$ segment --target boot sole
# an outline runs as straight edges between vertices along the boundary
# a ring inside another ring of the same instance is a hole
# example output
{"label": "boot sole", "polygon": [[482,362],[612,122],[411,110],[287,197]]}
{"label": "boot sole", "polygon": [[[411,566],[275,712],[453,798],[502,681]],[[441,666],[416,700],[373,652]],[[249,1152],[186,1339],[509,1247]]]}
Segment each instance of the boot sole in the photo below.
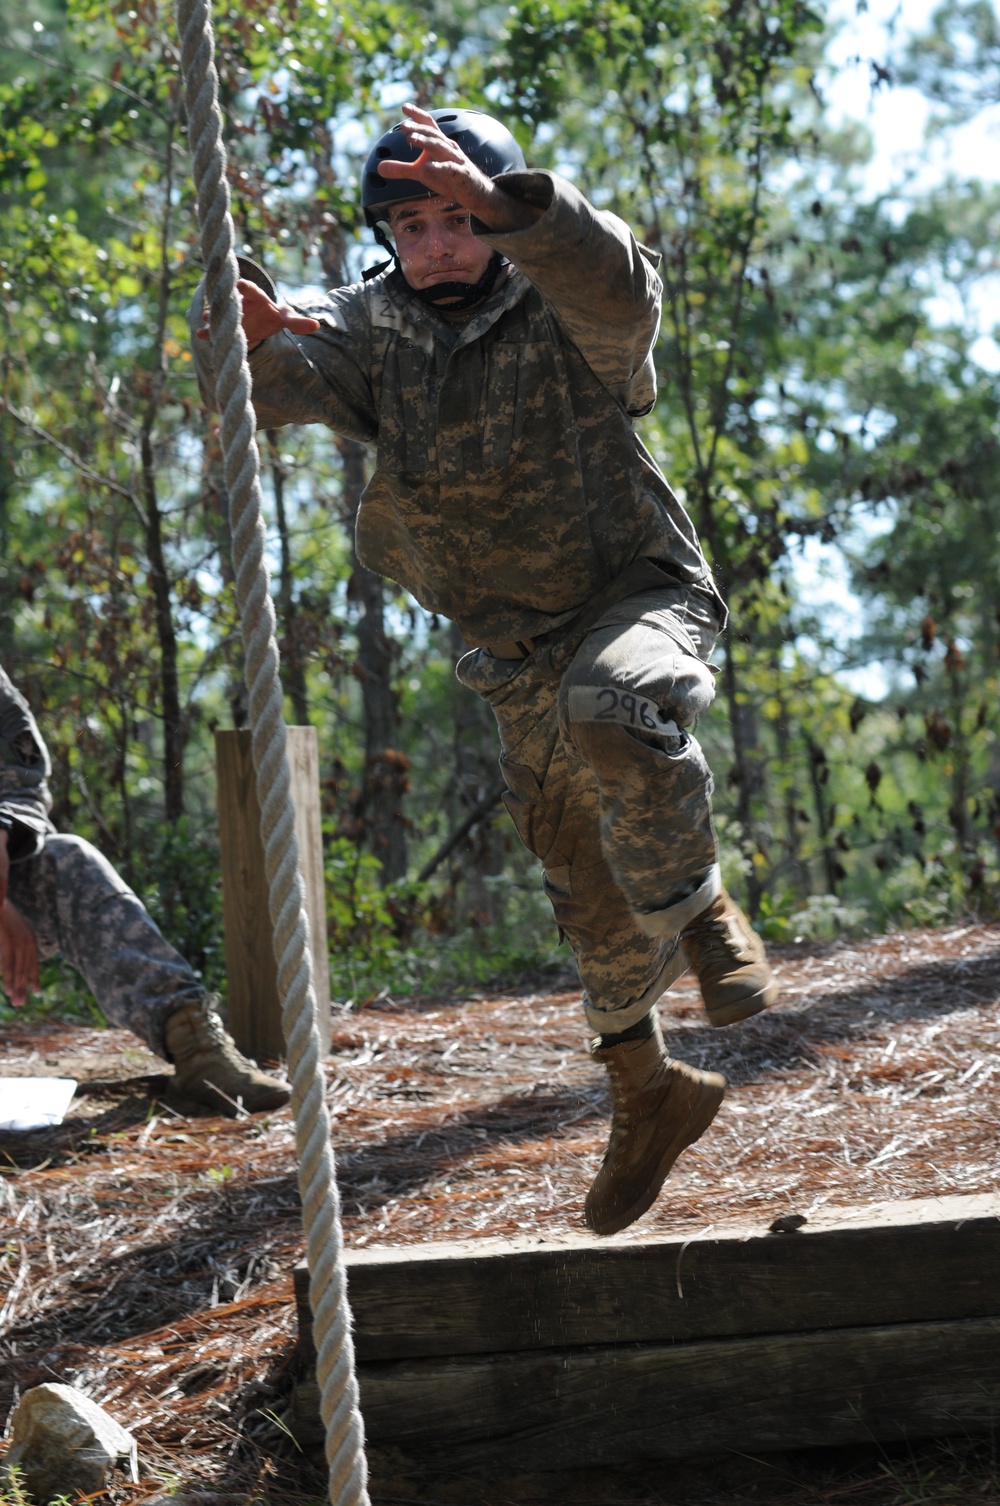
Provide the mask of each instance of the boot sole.
{"label": "boot sole", "polygon": [[706,1080],[700,1083],[695,1101],[684,1125],[665,1150],[650,1181],[638,1199],[624,1212],[599,1225],[592,1221],[590,1210],[585,1206],[585,1223],[595,1233],[603,1237],[616,1233],[632,1224],[651,1207],[680,1154],[699,1139],[709,1126],[717,1113],[725,1095],[725,1079],[719,1074],[706,1074]]}
{"label": "boot sole", "polygon": [[772,980],[762,989],[753,994],[711,1010],[706,1005],[706,1012],[709,1024],[715,1029],[738,1023],[759,1013],[772,1006],[777,1000],[779,991],[776,982]]}

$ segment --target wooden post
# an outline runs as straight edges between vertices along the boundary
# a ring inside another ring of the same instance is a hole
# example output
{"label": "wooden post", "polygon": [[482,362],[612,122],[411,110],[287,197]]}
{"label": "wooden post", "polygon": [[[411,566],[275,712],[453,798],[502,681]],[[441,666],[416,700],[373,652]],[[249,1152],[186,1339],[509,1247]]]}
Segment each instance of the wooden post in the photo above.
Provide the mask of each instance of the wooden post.
{"label": "wooden post", "polygon": [[[226,961],[229,988],[228,1027],[240,1049],[259,1061],[277,1060],[285,1055],[265,870],[249,730],[216,730],[215,735],[218,813]],[[295,820],[308,917],[320,1039],[324,1052],[329,1048],[331,1022],[316,730],[308,726],[288,728],[288,755]]]}

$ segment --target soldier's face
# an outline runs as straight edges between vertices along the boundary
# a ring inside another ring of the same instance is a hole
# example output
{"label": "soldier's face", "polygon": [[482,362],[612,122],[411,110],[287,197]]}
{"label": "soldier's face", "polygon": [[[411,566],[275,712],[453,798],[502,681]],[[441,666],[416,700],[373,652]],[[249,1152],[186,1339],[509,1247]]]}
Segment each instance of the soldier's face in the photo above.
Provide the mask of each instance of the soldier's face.
{"label": "soldier's face", "polygon": [[472,234],[469,211],[455,203],[437,196],[407,201],[393,208],[389,218],[403,275],[412,288],[423,289],[448,281],[476,283],[485,271],[493,254],[490,247]]}

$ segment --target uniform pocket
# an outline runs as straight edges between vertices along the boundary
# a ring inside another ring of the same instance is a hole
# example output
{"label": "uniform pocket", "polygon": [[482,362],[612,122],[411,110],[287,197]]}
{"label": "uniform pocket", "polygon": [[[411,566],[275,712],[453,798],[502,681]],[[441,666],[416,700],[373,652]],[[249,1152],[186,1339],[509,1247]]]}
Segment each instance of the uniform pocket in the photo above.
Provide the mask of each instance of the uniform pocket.
{"label": "uniform pocket", "polygon": [[469,651],[461,656],[456,666],[456,676],[462,684],[471,689],[490,702],[505,698],[505,694],[522,673],[524,666],[524,660],[506,660],[496,658],[481,647]]}
{"label": "uniform pocket", "polygon": [[387,350],[382,387],[383,397],[380,414],[379,455],[389,460],[391,469],[419,473],[433,471],[437,463],[435,431],[433,368],[426,352],[416,345],[401,339]]}
{"label": "uniform pocket", "polygon": [[511,762],[502,754],[498,764],[507,787],[502,796],[503,802],[524,845],[543,861],[552,848],[556,834],[545,810],[542,789],[533,771],[527,765]]}
{"label": "uniform pocket", "polygon": [[508,465],[514,448],[523,437],[534,435],[550,450],[554,439],[553,415],[562,414],[565,397],[555,366],[552,348],[548,342],[497,342],[488,348],[481,421],[483,440],[483,464],[485,468],[498,468]]}

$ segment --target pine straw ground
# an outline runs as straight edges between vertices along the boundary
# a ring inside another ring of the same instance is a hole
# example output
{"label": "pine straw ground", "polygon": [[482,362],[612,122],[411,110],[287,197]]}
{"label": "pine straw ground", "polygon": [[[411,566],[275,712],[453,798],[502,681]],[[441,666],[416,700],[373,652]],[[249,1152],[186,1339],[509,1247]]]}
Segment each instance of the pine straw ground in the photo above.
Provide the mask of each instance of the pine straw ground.
{"label": "pine straw ground", "polygon": [[[5,1072],[83,1078],[68,1121],[56,1130],[3,1136],[6,1254],[0,1257],[0,1421],[24,1388],[54,1378],[81,1386],[137,1434],[144,1485],[118,1488],[106,1499],[136,1503],[172,1479],[210,1499],[287,1506],[323,1499],[323,1486],[276,1422],[295,1372],[291,1268],[302,1252],[290,1114],[235,1121],[179,1118],[154,1102],[156,1064],[128,1034],[49,1022],[19,1022],[0,1031]],[[1000,1180],[1000,928],[967,923],[945,931],[914,931],[870,941],[777,949],[782,1003],[767,1015],[722,1033],[706,1029],[694,986],[684,979],[661,1006],[670,1051],[689,1062],[723,1069],[732,1087],[712,1130],[681,1159],[659,1202],[635,1232],[705,1230],[736,1219],[767,1223],[781,1213],[946,1193],[995,1192]],[[602,1075],[588,1060],[578,996],[568,989],[451,1001],[384,998],[338,1020],[327,1074],[348,1243],[353,1246],[579,1230],[582,1196],[603,1149],[608,1105]],[[399,1479],[375,1462],[374,1502],[440,1501],[462,1506],[531,1502],[840,1501],[866,1506],[904,1500],[1000,1502],[997,1468],[988,1450],[941,1451],[931,1453],[751,1461],[591,1472],[586,1477],[486,1482]]]}

